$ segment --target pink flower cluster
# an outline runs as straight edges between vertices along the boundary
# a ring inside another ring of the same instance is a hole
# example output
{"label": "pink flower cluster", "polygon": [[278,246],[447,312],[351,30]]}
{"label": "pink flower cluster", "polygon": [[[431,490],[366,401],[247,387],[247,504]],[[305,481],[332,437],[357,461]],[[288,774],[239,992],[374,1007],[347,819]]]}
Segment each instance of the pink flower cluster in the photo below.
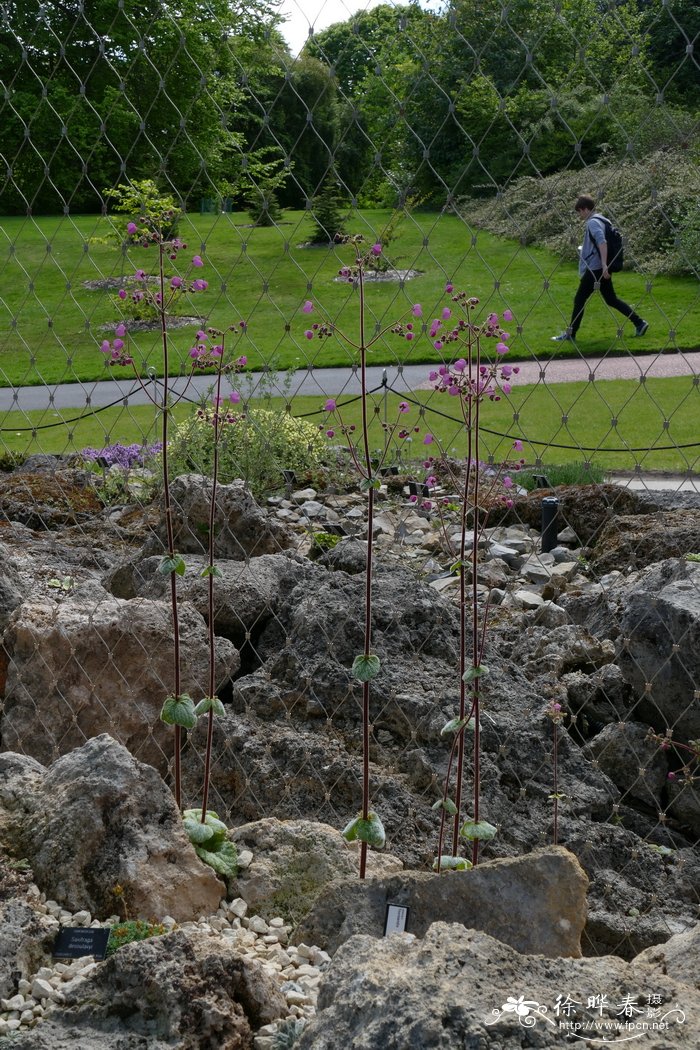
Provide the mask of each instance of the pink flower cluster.
{"label": "pink flower cluster", "polygon": [[122,322],[115,328],[115,337],[111,340],[104,340],[101,344],[100,348],[102,353],[109,356],[109,367],[116,366],[133,365],[133,358],[129,355],[125,345],[124,338],[126,335],[126,327]]}

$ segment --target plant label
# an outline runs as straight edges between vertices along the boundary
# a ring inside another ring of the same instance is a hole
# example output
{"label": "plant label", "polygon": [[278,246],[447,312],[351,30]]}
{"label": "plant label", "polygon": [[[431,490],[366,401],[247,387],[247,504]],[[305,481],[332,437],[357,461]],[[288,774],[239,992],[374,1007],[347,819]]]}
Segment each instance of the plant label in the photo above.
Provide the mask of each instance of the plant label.
{"label": "plant label", "polygon": [[385,937],[393,933],[405,932],[407,927],[409,907],[388,903],[386,909],[386,913],[384,933]]}
{"label": "plant label", "polygon": [[103,928],[64,927],[59,931],[54,945],[53,958],[78,958],[86,956],[92,956],[97,960],[103,960],[106,955],[107,944],[111,930]]}

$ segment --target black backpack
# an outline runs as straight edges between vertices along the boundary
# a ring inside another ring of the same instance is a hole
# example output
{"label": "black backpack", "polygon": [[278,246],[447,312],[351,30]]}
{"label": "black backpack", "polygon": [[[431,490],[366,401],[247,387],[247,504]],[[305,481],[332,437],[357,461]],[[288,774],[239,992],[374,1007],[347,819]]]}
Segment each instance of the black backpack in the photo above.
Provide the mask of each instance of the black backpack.
{"label": "black backpack", "polygon": [[620,272],[623,268],[624,255],[623,248],[623,240],[622,235],[609,219],[602,215],[596,213],[595,217],[601,220],[604,226],[607,248],[607,268],[610,273]]}

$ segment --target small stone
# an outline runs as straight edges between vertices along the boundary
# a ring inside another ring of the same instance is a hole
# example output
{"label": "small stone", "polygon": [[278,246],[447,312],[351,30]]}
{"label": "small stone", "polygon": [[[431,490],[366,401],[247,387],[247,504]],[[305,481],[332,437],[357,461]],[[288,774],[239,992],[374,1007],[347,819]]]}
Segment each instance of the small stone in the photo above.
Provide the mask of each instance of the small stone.
{"label": "small stone", "polygon": [[268,924],[271,928],[276,929],[282,928],[285,926],[285,922],[283,918],[279,917],[275,917],[269,920]]}
{"label": "small stone", "polygon": [[21,1024],[27,1024],[34,1021],[34,1014],[32,1009],[27,1009],[21,1012],[20,1019]]}
{"label": "small stone", "polygon": [[55,970],[50,967],[41,967],[36,973],[33,977],[45,980],[50,980],[54,976]]}
{"label": "small stone", "polygon": [[26,995],[31,991],[31,983],[25,979],[21,979],[18,981],[17,990],[19,994]]}
{"label": "small stone", "polygon": [[90,912],[86,910],[81,910],[72,915],[72,925],[79,927],[84,927],[89,926],[92,920],[92,917]]}
{"label": "small stone", "polygon": [[248,868],[252,862],[253,858],[253,854],[252,851],[243,849],[238,853],[237,860],[237,865],[239,870],[244,870]]}
{"label": "small stone", "polygon": [[52,999],[55,993],[54,989],[47,979],[36,977],[32,983],[32,988],[31,993],[34,998],[38,1000],[43,999]]}
{"label": "small stone", "polygon": [[236,898],[228,904],[229,911],[239,918],[245,917],[248,909],[247,902],[241,898]]}
{"label": "small stone", "polygon": [[310,500],[315,500],[317,493],[315,489],[311,488],[307,488],[291,493],[291,500],[298,504],[302,504]]}
{"label": "small stone", "polygon": [[6,1021],[6,1030],[13,1031],[20,1029],[21,1022],[19,1018],[11,1018]]}
{"label": "small stone", "polygon": [[8,999],[0,999],[0,1005],[4,1011],[12,1012],[24,1009],[25,999],[24,995],[17,994]]}
{"label": "small stone", "polygon": [[268,932],[268,926],[266,921],[260,916],[254,915],[248,920],[248,929],[257,934],[264,934]]}
{"label": "small stone", "polygon": [[160,920],[162,925],[168,928],[171,928],[177,925],[175,920],[171,915],[167,915]]}

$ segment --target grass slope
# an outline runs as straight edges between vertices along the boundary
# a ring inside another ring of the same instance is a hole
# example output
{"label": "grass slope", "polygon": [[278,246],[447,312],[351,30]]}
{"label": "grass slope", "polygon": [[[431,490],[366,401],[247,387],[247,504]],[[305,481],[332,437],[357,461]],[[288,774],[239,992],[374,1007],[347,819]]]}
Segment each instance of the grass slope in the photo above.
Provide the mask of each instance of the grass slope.
{"label": "grass slope", "polygon": [[[98,346],[120,319],[121,305],[113,292],[87,290],[83,283],[154,268],[154,253],[138,248],[124,254],[111,236],[110,220],[96,216],[0,218],[0,385],[30,385],[94,380],[110,376]],[[350,366],[355,360],[354,350],[335,338],[322,342],[303,338],[309,320],[299,312],[302,301],[310,296],[319,304],[315,317],[328,316],[354,338],[357,328],[357,294],[350,285],[333,281],[339,267],[352,260],[349,248],[304,248],[312,222],[303,212],[289,212],[277,228],[251,228],[245,214],[187,215],[179,234],[206,259],[206,268],[196,272],[210,281],[209,290],[178,309],[222,328],[244,317],[250,325],[239,346],[253,367]],[[446,279],[479,298],[484,312],[510,307],[514,314],[511,360],[564,356],[571,348],[551,343],[550,336],[566,326],[577,281],[575,267],[548,251],[528,247],[473,229],[459,216],[417,212],[404,219],[387,255],[399,269],[420,269],[422,275],[410,281],[372,284],[367,291],[370,332],[407,313],[413,302],[422,302],[426,321],[444,304],[443,290]],[[651,277],[628,271],[615,277],[618,292],[651,323],[644,340],[632,339],[632,328],[617,314],[610,313],[599,295],[590,302],[577,348],[586,355],[697,348],[700,344],[700,289],[692,278]],[[389,334],[371,351],[371,364],[414,363],[440,360],[425,333],[410,343]],[[358,211],[348,229],[365,234],[369,243],[381,237],[389,211]],[[157,332],[134,336],[135,355],[141,366],[159,369],[160,349]],[[179,371],[197,327],[172,331],[173,371]]]}

